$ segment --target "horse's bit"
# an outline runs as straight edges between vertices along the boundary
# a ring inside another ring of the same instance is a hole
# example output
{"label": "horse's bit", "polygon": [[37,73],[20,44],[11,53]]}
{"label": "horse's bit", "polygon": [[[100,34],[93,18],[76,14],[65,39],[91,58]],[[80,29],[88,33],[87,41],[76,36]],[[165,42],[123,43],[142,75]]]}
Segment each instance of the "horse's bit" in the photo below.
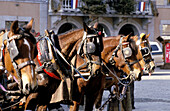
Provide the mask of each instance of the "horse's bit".
{"label": "horse's bit", "polygon": [[151,47],[148,47],[150,46],[146,43],[148,43],[146,39],[145,41],[142,41],[142,43],[143,43],[147,46],[143,48],[141,48],[141,42],[140,44],[139,46],[141,50],[143,58],[146,64],[147,64],[152,61],[154,61],[154,59],[146,59],[144,58],[150,55],[151,55]]}
{"label": "horse's bit", "polygon": [[[86,51],[82,54],[85,54],[88,59],[87,63],[83,58],[82,59],[84,60],[84,64],[83,64],[77,68],[80,72],[86,72],[90,71],[90,76],[89,74],[88,80],[90,79],[93,74],[91,74],[92,69],[91,65],[92,67],[92,63],[93,64],[101,65],[101,60],[99,61],[92,61],[91,59],[91,55],[96,55],[100,57],[101,59],[101,53],[103,49],[103,45],[102,42],[103,44],[102,37],[103,36],[102,32],[98,31],[100,32],[96,32],[96,34],[87,34],[87,32],[84,32],[84,35],[82,40],[78,49],[77,54],[80,55],[80,52],[83,47],[85,50]],[[85,66],[89,66],[88,69],[84,70],[80,70]],[[92,41],[89,42],[87,39],[91,39]],[[83,45],[84,43],[84,47]]]}
{"label": "horse's bit", "polygon": [[[15,62],[15,58],[19,55],[19,52],[15,42],[15,40],[18,40],[27,36],[31,36],[23,31],[26,31],[21,29],[22,31],[22,33],[17,35],[11,36],[13,37],[8,38],[8,32],[5,33],[3,37],[3,44],[1,48],[1,52],[0,50],[1,56],[0,60],[1,62],[3,58],[2,57],[4,48],[7,47],[10,55],[11,61],[13,65],[13,66],[15,69],[17,73],[17,75],[19,79],[19,81],[15,81],[19,84],[19,86],[21,93],[23,93],[22,90],[21,85],[22,87],[21,76],[20,78],[21,74],[20,70],[28,65],[34,65],[35,67],[35,64],[33,60],[29,60],[20,64],[18,64]],[[7,43],[5,46],[4,41],[8,42]]]}

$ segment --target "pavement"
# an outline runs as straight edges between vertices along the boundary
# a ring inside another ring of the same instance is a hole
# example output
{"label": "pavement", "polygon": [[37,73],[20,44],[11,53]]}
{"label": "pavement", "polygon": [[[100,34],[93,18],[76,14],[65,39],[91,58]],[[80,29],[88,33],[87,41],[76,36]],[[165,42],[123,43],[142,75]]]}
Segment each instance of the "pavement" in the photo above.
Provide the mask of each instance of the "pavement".
{"label": "pavement", "polygon": [[135,84],[135,105],[136,109],[132,111],[170,111],[170,87],[169,89],[170,81],[170,69],[160,69],[160,67],[157,67],[154,72],[151,76],[146,75],[142,76],[142,80],[140,81],[136,81]]}
{"label": "pavement", "polygon": [[[160,69],[160,67],[156,67],[154,72],[151,76],[147,75],[144,75],[141,79],[145,81],[139,81],[135,82],[135,105],[136,109],[132,111],[170,111],[170,98],[169,93],[170,95],[169,85],[168,85],[170,82],[170,69]],[[107,100],[109,95],[109,91],[104,91],[102,102],[102,104]],[[162,84],[159,83],[161,82],[152,81],[154,80],[166,80],[162,82],[160,83],[164,84],[167,84],[166,87],[159,88],[154,86],[158,86]],[[69,107],[66,105],[62,105],[65,111],[69,110]],[[82,106],[81,105],[79,111],[84,111],[84,107]],[[107,111],[107,107],[104,107],[106,108],[102,111]],[[168,94],[163,93],[162,91],[166,92]],[[146,84],[147,86],[149,88],[146,88]],[[158,76],[161,75],[163,76]],[[95,111],[97,110],[92,110]],[[154,93],[156,94],[153,94]]]}
{"label": "pavement", "polygon": [[156,67],[153,74],[162,73],[170,73],[170,69],[161,69],[160,67]]}

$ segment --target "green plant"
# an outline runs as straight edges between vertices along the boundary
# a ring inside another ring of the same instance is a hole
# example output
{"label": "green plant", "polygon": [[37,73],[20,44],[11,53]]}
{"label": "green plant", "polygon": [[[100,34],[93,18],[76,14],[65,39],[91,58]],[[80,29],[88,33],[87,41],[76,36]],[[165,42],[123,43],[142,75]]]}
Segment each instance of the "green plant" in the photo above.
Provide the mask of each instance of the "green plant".
{"label": "green plant", "polygon": [[113,7],[118,13],[125,14],[129,14],[134,11],[134,6],[136,2],[133,0],[117,0],[119,1],[115,2]]}
{"label": "green plant", "polygon": [[106,6],[104,2],[103,4],[103,0],[82,0],[84,3],[85,4],[81,7],[80,8],[81,11],[86,14],[101,14],[106,12]]}

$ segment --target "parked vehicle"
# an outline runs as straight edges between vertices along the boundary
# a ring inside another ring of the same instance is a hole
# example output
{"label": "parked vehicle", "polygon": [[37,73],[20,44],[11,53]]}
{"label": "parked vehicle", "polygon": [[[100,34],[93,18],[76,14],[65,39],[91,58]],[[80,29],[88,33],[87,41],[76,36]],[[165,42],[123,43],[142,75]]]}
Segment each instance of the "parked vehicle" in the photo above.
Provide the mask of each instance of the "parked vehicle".
{"label": "parked vehicle", "polygon": [[164,65],[163,57],[163,53],[162,49],[158,43],[156,42],[154,42],[150,41],[151,49],[152,47],[152,53],[151,51],[152,55],[152,56],[155,62],[155,66],[159,66]]}

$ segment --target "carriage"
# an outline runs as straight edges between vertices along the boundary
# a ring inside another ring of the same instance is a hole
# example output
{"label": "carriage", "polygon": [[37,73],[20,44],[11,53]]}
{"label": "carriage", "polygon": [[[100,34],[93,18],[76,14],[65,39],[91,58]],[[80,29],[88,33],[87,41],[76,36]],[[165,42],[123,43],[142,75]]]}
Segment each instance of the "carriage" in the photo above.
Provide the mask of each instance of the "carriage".
{"label": "carriage", "polygon": [[[60,104],[65,104],[70,105],[70,110],[77,111],[80,105],[85,101],[85,111],[92,111],[94,104],[97,109],[102,110],[109,103],[109,110],[114,110],[112,103],[115,105],[115,101],[121,101],[130,96],[125,96],[129,87],[133,82],[135,80],[140,80],[146,65],[153,61],[149,53],[145,52],[150,50],[148,44],[146,35],[141,38],[140,49],[138,45],[136,45],[136,37],[129,35],[125,36],[121,35],[120,36],[103,38],[103,32],[97,29],[97,24],[90,28],[85,23],[83,24],[84,28],[69,32],[61,35],[57,35],[52,31],[48,32],[47,29],[44,36],[39,36],[36,40],[30,32],[32,27],[33,19],[23,28],[18,26],[17,20],[12,24],[10,32],[5,32],[1,35],[2,39],[1,44],[2,44],[0,61],[1,67],[1,82],[0,86],[3,91],[3,98],[0,106],[2,110],[15,108],[13,106],[19,105],[17,110],[49,110],[60,107]],[[101,105],[102,95],[105,89],[110,91],[110,96],[103,106]],[[6,76],[11,77],[10,82]],[[146,61],[143,57],[147,57]],[[123,103],[127,106],[127,102]],[[84,101],[84,94],[86,98]],[[130,101],[128,105],[131,106]],[[148,65],[146,66],[150,67],[152,66]]]}

